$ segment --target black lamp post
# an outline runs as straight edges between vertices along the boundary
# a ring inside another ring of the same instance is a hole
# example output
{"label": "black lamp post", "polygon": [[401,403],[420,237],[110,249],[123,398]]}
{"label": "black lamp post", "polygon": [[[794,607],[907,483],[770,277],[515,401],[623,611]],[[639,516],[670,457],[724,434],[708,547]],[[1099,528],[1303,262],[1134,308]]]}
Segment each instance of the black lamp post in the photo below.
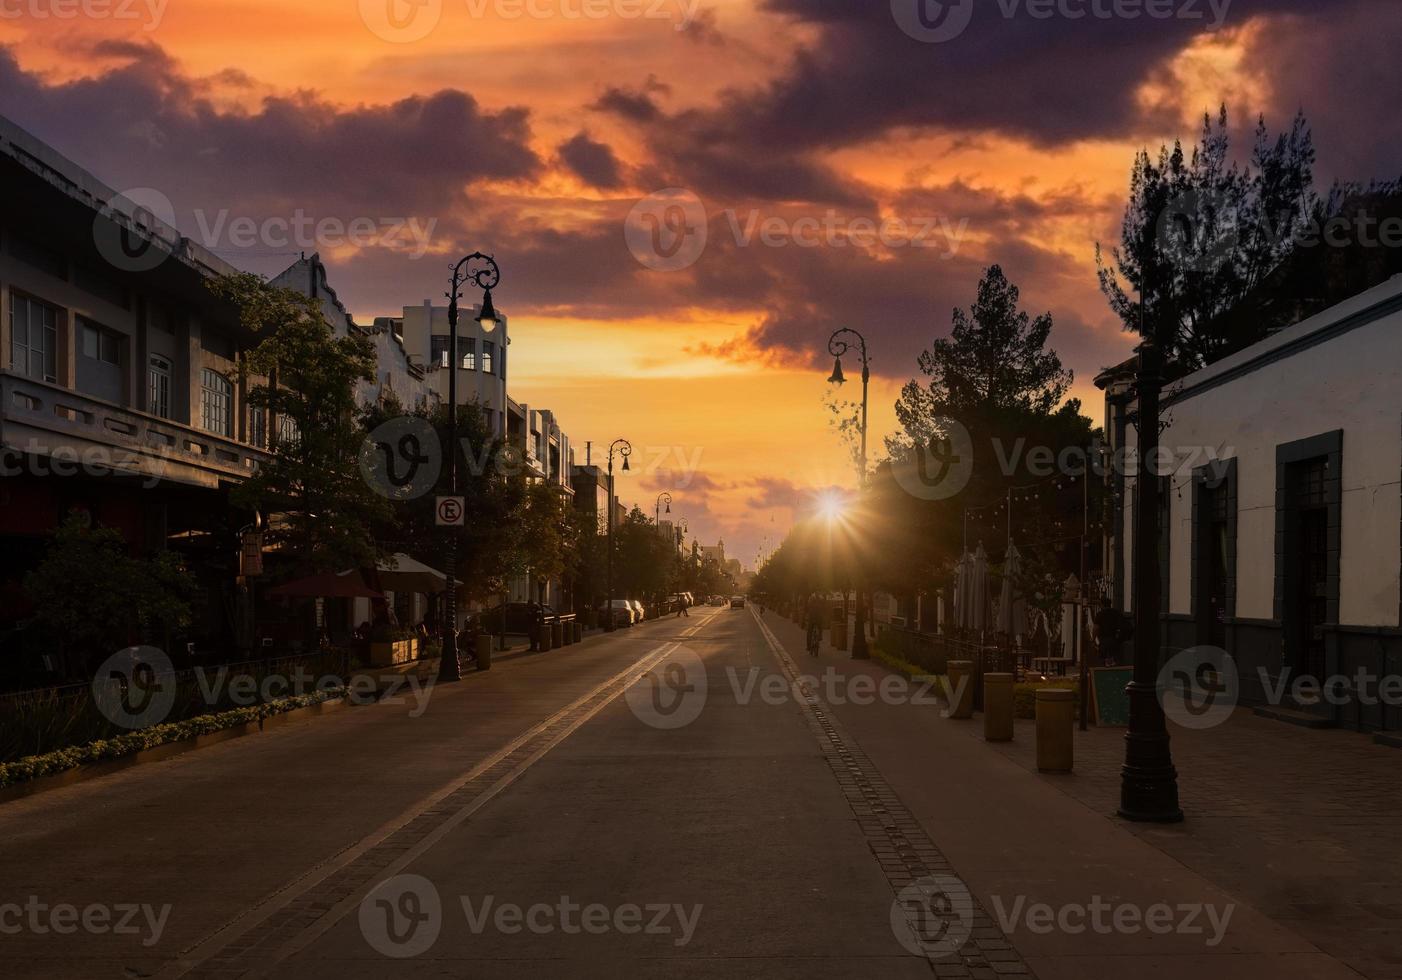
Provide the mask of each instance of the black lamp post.
{"label": "black lamp post", "polygon": [[660,527],[660,517],[663,512],[663,508],[665,505],[665,513],[671,514],[670,505],[673,501],[672,493],[664,491],[658,495],[655,506],[655,526]]}
{"label": "black lamp post", "polygon": [[631,443],[621,437],[611,444],[608,453],[608,517],[605,630],[611,631],[615,630],[613,602],[614,526],[615,497],[613,463],[616,452],[622,459],[622,471],[629,472],[629,460],[632,450]]}
{"label": "black lamp post", "polygon": [[1128,684],[1129,714],[1122,774],[1120,816],[1132,821],[1170,823],[1183,820],[1164,711],[1159,696],[1160,622],[1159,513],[1161,498],[1158,476],[1153,466],[1159,444],[1161,371],[1161,352],[1153,339],[1145,339],[1138,349],[1137,391],[1138,411],[1138,470],[1135,489],[1133,562],[1134,656],[1133,680]]}
{"label": "black lamp post", "polygon": [[[842,337],[845,333],[854,337],[862,362],[862,394],[860,428],[859,493],[867,488],[868,395],[870,375],[867,347],[864,337],[858,332],[850,328],[843,328],[833,333],[828,344],[829,353],[836,358],[833,371],[828,381],[839,386],[846,383],[840,358],[851,350],[853,344]],[[860,567],[863,557],[859,546],[854,551],[858,565],[858,583],[852,654],[852,659],[859,660],[870,659],[865,634],[866,620]]]}
{"label": "black lamp post", "polygon": [[[498,319],[492,303],[491,291],[499,282],[499,268],[492,257],[475,251],[461,260],[453,269],[449,294],[449,368],[447,441],[448,483],[450,496],[457,494],[457,376],[461,367],[458,356],[458,303],[461,288],[468,283],[484,290],[484,298],[477,321],[485,332],[494,331]],[[457,586],[456,577],[460,528],[450,528],[448,560],[446,574],[447,607],[442,642],[442,650],[437,679],[441,682],[459,681],[462,675],[457,644]]]}

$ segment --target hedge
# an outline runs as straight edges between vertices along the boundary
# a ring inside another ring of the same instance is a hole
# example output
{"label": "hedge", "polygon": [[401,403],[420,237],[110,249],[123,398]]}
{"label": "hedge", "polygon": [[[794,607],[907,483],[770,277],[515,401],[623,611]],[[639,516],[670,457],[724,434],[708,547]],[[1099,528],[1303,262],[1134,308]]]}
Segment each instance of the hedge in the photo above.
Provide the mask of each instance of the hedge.
{"label": "hedge", "polygon": [[6,787],[77,768],[86,764],[120,758],[163,745],[235,727],[268,717],[342,697],[341,691],[320,692],[293,697],[257,706],[242,707],[212,714],[199,715],[179,722],[156,725],[126,734],[0,764],[0,788]]}

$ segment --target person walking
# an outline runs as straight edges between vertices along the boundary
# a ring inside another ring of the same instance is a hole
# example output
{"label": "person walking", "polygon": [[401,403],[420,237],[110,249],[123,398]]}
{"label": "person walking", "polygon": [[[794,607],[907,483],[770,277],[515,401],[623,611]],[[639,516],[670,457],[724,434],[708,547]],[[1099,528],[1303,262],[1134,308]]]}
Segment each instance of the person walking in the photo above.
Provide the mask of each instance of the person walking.
{"label": "person walking", "polygon": [[678,609],[677,618],[685,617],[689,618],[689,614],[688,607],[689,603],[685,594],[679,594],[678,599]]}
{"label": "person walking", "polygon": [[812,656],[817,657],[819,653],[824,618],[827,611],[827,604],[817,592],[812,592],[809,597],[805,609],[806,633],[806,648]]}

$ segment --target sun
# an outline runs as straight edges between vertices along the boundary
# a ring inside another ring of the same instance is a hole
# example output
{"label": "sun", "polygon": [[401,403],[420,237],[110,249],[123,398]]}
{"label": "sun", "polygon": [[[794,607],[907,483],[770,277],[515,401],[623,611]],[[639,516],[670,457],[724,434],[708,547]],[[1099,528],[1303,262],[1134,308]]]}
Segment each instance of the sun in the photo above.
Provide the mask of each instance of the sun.
{"label": "sun", "polygon": [[818,513],[831,524],[843,520],[846,514],[846,501],[836,493],[830,492],[822,495],[818,502]]}

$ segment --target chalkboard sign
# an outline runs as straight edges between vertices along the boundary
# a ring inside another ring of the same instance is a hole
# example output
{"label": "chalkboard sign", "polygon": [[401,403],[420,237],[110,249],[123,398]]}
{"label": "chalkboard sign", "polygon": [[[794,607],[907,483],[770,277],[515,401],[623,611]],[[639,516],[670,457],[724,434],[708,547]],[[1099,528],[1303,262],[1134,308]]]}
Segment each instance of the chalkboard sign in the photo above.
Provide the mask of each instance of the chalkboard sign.
{"label": "chalkboard sign", "polygon": [[1093,696],[1092,716],[1097,726],[1126,727],[1129,720],[1129,702],[1125,687],[1133,678],[1133,667],[1094,668],[1091,672],[1091,689]]}

